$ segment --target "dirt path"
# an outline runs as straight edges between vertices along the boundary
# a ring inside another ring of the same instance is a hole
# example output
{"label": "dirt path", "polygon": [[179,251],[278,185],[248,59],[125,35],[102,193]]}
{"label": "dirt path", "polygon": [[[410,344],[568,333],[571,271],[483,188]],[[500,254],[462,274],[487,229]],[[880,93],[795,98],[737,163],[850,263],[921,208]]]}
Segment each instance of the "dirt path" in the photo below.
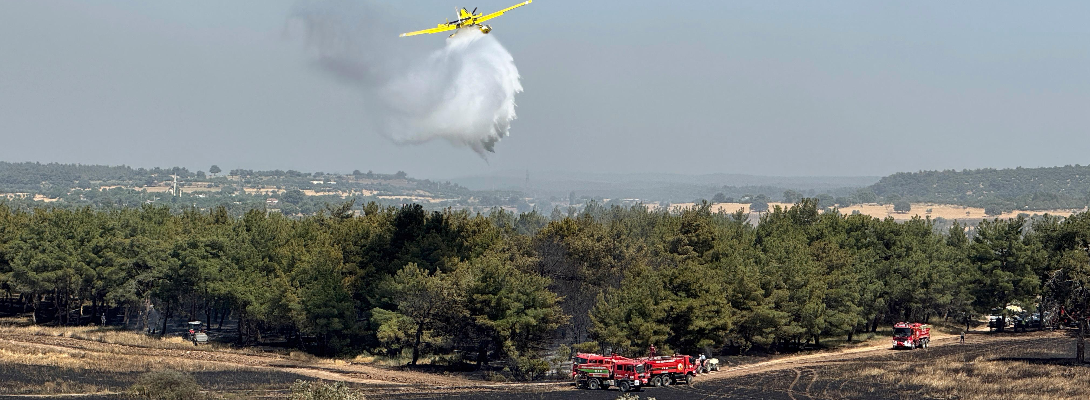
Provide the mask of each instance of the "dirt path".
{"label": "dirt path", "polygon": [[[936,337],[927,349],[907,350],[893,350],[885,346],[874,345],[843,351],[797,356],[723,370],[717,373],[702,375],[691,385],[672,385],[666,388],[655,388],[654,397],[661,399],[712,399],[725,398],[802,400],[807,399],[837,399],[896,400],[926,398],[937,389],[948,388],[947,383],[913,383],[891,378],[887,371],[905,371],[906,366],[921,366],[922,370],[928,370],[927,365],[942,360],[947,363],[964,364],[970,369],[979,361],[982,366],[975,373],[986,375],[995,368],[994,360],[1054,360],[1057,355],[1069,355],[1074,343],[1069,331],[1052,332],[1046,331],[1011,334],[974,334],[967,336],[964,345],[954,336]],[[1014,376],[1011,385],[1033,385],[1037,365],[1046,366],[1047,361],[1043,364],[1031,363],[1021,371],[1035,371],[1028,375]],[[603,395],[595,399],[607,400]]]}
{"label": "dirt path", "polygon": [[[824,364],[848,361],[894,351],[888,343],[879,344],[833,351],[823,351],[810,354],[790,356],[762,362],[737,366],[723,369],[717,372],[701,375],[699,380],[716,380],[779,370],[818,366]],[[1021,336],[1013,336],[991,335],[979,331],[975,331],[966,336],[966,343],[977,343],[1001,340],[1006,341],[1028,340],[1038,338],[1039,334],[1028,334]],[[932,346],[957,345],[960,336],[935,332],[932,336]],[[1040,334],[1049,334],[1047,331]]]}

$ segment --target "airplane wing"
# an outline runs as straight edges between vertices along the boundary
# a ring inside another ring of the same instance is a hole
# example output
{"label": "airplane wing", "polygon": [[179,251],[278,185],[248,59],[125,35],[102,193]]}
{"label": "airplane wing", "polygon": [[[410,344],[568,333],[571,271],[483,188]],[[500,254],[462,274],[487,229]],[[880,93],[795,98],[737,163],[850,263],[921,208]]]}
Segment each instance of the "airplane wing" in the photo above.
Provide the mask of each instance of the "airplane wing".
{"label": "airplane wing", "polygon": [[528,0],[524,2],[489,14],[482,16],[475,21],[479,23],[481,22],[498,17],[502,15],[506,12],[511,10],[531,3],[533,0]]}
{"label": "airplane wing", "polygon": [[398,37],[416,36],[414,35],[429,34],[449,31],[457,29],[456,25],[451,24],[449,25],[442,25],[436,28],[422,30],[399,34],[401,35]]}

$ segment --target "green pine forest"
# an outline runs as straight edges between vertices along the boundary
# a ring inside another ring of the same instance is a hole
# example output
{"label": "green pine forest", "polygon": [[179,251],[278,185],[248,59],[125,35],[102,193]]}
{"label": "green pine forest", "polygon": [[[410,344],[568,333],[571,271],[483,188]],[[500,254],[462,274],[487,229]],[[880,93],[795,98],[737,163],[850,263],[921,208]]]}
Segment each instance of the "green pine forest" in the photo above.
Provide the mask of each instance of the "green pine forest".
{"label": "green pine forest", "polygon": [[1014,210],[1046,210],[1086,208],[1090,203],[1090,167],[1076,164],[1061,167],[1033,168],[926,171],[911,173],[898,173],[885,177],[868,189],[891,203],[897,200],[959,205],[985,208],[988,214],[995,215]]}
{"label": "green pine forest", "polygon": [[728,354],[795,349],[878,329],[896,321],[963,321],[1016,303],[1029,310],[1086,317],[1090,295],[1090,212],[1063,218],[985,220],[970,230],[958,225],[941,232],[926,218],[905,222],[820,211],[815,199],[803,198],[791,209],[772,208],[754,226],[745,214],[711,213],[707,202],[679,213],[590,203],[580,211],[547,217],[538,213],[427,211],[415,204],[392,207],[370,203],[357,215],[351,202],[329,207],[313,216],[296,218],[253,210],[237,218],[221,208],[176,211],[153,205],[106,210],[40,207],[28,210],[0,204],[0,284],[8,309],[32,314],[36,323],[67,325],[94,323],[106,312],[112,324],[135,324],[150,304],[166,317],[157,334],[178,330],[165,321],[205,320],[214,329],[228,330],[239,345],[278,343],[325,355],[367,354],[406,357],[459,368],[502,369],[518,379],[538,379],[549,367],[543,355],[563,345],[639,356],[651,343],[667,352]]}

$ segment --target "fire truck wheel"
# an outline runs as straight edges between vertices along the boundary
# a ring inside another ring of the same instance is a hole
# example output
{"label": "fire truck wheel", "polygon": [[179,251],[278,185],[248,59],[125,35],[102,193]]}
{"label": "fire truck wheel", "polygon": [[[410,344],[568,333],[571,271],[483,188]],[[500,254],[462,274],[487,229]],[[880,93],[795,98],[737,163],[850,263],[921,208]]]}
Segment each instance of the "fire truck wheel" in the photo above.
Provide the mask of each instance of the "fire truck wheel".
{"label": "fire truck wheel", "polygon": [[668,376],[662,376],[661,381],[663,387],[669,386],[673,381],[672,377]]}
{"label": "fire truck wheel", "polygon": [[619,386],[619,390],[622,392],[628,392],[631,390],[631,386],[629,382],[625,381],[622,381]]}
{"label": "fire truck wheel", "polygon": [[685,379],[685,383],[690,386],[693,382],[693,378],[694,379],[693,375],[686,375]]}
{"label": "fire truck wheel", "polygon": [[655,387],[663,386],[663,381],[662,376],[656,376],[652,378],[651,377],[650,384]]}
{"label": "fire truck wheel", "polygon": [[597,378],[592,378],[588,381],[587,385],[590,390],[597,390],[601,388],[600,382]]}

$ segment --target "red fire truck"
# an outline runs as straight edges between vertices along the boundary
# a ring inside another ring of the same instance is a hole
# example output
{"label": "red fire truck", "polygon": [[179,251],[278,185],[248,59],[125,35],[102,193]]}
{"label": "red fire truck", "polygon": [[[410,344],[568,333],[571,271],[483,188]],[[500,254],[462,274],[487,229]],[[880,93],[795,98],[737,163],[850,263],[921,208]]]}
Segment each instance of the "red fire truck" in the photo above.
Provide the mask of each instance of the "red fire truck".
{"label": "red fire truck", "polygon": [[608,388],[615,385],[621,392],[638,391],[647,385],[649,377],[646,364],[641,361],[630,359],[618,355],[605,356],[594,354],[579,353],[573,360],[573,376],[576,380],[577,387],[595,390]]}
{"label": "red fire truck", "polygon": [[682,383],[691,384],[697,372],[697,364],[695,359],[691,356],[679,355],[661,356],[645,358],[641,360],[649,365],[650,379],[649,385],[654,386],[667,386],[673,383]]}
{"label": "red fire truck", "polygon": [[892,341],[894,349],[903,348],[913,349],[918,348],[926,348],[930,340],[930,332],[931,326],[925,324],[900,322],[894,325],[893,332],[893,339]]}

